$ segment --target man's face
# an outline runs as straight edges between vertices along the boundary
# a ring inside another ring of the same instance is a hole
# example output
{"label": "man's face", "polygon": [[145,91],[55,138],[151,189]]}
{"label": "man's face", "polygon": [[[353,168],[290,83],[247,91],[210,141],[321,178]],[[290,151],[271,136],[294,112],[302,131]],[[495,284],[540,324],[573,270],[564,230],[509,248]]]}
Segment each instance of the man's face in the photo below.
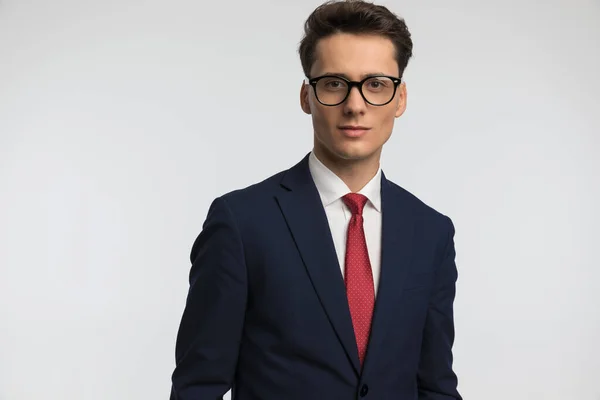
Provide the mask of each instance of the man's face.
{"label": "man's face", "polygon": [[[406,89],[403,82],[398,88],[391,102],[382,106],[373,106],[365,101],[356,87],[352,89],[347,99],[337,106],[327,106],[320,103],[315,96],[314,88],[304,83],[301,90],[301,105],[303,110],[312,116],[315,138],[315,150],[318,154],[336,161],[347,160],[365,160],[380,156],[382,147],[391,135],[395,119],[403,114],[406,106]],[[319,41],[316,48],[316,58],[310,72],[310,78],[332,73],[341,75],[352,81],[360,81],[368,74],[381,74],[398,78],[398,65],[395,59],[395,49],[390,39],[380,36],[346,34],[342,33],[330,36]],[[367,130],[354,133],[340,128],[347,125],[367,127]]]}

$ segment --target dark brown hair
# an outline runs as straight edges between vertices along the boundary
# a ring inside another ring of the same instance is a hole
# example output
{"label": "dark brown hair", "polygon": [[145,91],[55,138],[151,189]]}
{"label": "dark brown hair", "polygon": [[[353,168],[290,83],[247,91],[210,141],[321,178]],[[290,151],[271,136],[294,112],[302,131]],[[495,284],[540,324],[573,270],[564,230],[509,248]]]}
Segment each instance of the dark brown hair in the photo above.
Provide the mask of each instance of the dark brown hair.
{"label": "dark brown hair", "polygon": [[360,0],[344,0],[340,1],[328,1],[316,8],[307,19],[304,26],[304,35],[299,46],[299,53],[304,74],[309,77],[310,70],[315,60],[315,50],[319,40],[337,33],[346,33],[385,36],[392,41],[396,50],[396,58],[399,69],[399,77],[401,78],[412,54],[413,46],[410,33],[403,19],[399,18],[385,7]]}

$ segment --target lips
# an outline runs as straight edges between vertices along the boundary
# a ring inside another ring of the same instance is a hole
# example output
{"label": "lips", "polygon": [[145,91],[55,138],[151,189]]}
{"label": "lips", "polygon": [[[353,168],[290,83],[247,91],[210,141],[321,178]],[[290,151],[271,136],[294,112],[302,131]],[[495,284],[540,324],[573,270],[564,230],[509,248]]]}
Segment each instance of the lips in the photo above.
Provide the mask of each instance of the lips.
{"label": "lips", "polygon": [[343,125],[345,126],[340,126],[339,128],[344,135],[350,137],[359,137],[366,133],[370,128],[364,127],[365,126],[351,125]]}

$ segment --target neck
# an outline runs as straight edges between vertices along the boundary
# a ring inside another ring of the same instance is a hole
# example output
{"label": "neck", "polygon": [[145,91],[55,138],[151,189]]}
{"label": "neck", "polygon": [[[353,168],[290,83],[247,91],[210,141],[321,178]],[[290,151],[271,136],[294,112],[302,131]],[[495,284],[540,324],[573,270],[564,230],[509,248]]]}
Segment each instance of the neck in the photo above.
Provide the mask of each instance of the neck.
{"label": "neck", "polygon": [[333,156],[316,145],[313,149],[314,154],[321,162],[341,179],[348,187],[353,192],[359,192],[376,174],[380,165],[380,159],[381,149],[371,156],[363,159],[341,159]]}

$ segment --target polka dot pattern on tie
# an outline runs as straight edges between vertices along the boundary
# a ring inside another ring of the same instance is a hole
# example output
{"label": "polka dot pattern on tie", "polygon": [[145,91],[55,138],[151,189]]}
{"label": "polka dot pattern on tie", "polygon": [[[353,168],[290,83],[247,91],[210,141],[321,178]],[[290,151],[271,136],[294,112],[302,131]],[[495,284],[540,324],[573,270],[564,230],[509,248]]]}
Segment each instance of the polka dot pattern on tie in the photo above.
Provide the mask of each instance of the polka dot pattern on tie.
{"label": "polka dot pattern on tie", "polygon": [[348,227],[345,261],[345,277],[346,291],[361,364],[363,363],[367,348],[371,327],[372,317],[375,299],[373,278],[364,231],[362,211],[368,199],[364,195],[356,193],[349,193],[342,198],[344,202],[348,207],[352,214]]}

